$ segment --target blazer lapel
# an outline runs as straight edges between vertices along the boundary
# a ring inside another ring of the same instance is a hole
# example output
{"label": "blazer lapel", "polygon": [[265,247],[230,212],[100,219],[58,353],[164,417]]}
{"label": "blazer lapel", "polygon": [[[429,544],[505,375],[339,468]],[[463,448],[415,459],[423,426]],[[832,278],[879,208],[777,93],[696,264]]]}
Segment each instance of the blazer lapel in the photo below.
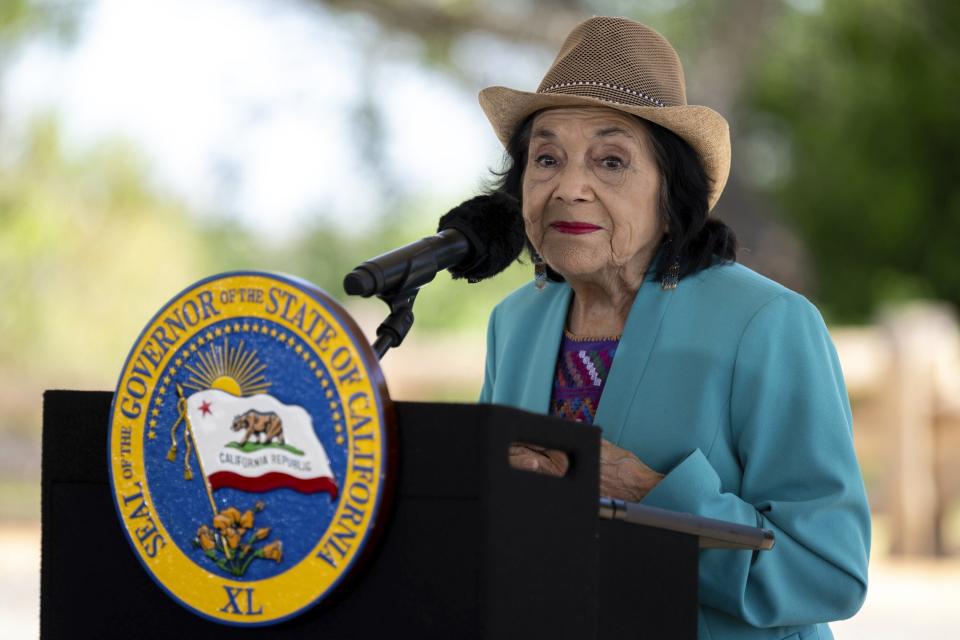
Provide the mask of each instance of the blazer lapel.
{"label": "blazer lapel", "polygon": [[571,296],[571,288],[565,283],[552,283],[547,285],[547,289],[535,295],[549,296],[545,306],[537,309],[543,313],[532,320],[530,325],[533,329],[530,336],[530,359],[521,400],[522,408],[535,413],[549,414],[549,406],[559,350]]}
{"label": "blazer lapel", "polygon": [[640,383],[645,373],[650,356],[659,334],[664,315],[675,291],[663,291],[655,279],[648,277],[638,291],[629,315],[607,380],[602,393],[594,423],[603,429],[603,437],[614,443],[618,443],[631,411],[630,410]]}

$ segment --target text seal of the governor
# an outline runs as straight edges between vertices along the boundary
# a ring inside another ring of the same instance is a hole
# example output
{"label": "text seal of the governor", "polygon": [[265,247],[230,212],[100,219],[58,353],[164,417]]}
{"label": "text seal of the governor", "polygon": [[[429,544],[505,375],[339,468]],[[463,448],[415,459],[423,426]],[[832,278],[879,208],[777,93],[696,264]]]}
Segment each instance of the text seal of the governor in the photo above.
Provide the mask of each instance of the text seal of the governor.
{"label": "text seal of the governor", "polygon": [[295,278],[257,272],[237,272],[214,276],[192,285],[167,303],[146,326],[125,362],[112,404],[108,452],[113,498],[126,536],[146,571],[174,599],[193,612],[213,621],[243,626],[273,624],[305,612],[340,586],[374,545],[389,506],[394,470],[393,411],[375,355],[346,311],[320,290]]}

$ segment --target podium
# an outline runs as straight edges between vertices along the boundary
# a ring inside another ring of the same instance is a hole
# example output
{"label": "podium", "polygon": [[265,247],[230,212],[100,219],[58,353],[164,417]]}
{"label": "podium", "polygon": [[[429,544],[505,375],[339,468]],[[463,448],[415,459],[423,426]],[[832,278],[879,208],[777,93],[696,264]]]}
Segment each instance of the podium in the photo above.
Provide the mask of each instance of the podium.
{"label": "podium", "polygon": [[[169,598],[140,566],[122,532],[111,497],[106,448],[111,392],[48,391],[44,396],[42,496],[41,638],[269,638],[276,640],[299,638],[550,638],[696,638],[698,536],[598,518],[598,471],[599,429],[498,406],[398,402],[399,470],[392,507],[381,538],[366,562],[336,593],[299,617],[270,627],[242,628],[217,624],[194,615]],[[568,452],[571,462],[568,474],[560,479],[510,468],[507,447],[515,441],[533,442]]]}

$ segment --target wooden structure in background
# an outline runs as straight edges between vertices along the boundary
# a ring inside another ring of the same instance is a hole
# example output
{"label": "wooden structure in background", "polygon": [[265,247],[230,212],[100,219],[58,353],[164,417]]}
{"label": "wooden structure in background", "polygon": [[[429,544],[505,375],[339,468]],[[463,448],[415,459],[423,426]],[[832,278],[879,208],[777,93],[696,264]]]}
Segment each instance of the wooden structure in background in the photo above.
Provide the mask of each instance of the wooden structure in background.
{"label": "wooden structure in background", "polygon": [[[891,552],[900,555],[938,555],[946,552],[943,535],[944,520],[951,496],[949,441],[953,439],[955,427],[960,426],[960,331],[956,317],[948,306],[930,303],[915,303],[886,311],[877,325],[864,328],[834,329],[832,333],[837,346],[851,397],[868,396],[874,404],[871,429],[882,432],[887,444],[881,473],[884,502],[890,517]],[[960,456],[960,450],[953,450],[953,458]]]}

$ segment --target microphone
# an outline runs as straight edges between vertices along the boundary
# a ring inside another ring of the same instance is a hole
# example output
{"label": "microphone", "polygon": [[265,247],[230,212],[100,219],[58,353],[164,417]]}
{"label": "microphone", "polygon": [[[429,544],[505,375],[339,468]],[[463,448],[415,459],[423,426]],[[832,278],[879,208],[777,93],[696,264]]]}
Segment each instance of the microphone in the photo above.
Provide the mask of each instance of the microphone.
{"label": "microphone", "polygon": [[468,199],[445,214],[439,221],[438,233],[363,262],[344,278],[343,286],[346,294],[367,297],[384,294],[388,295],[416,289],[433,280],[438,271],[448,269],[454,279],[465,278],[472,283],[499,274],[518,257],[526,239],[519,204],[516,199],[500,191]]}

